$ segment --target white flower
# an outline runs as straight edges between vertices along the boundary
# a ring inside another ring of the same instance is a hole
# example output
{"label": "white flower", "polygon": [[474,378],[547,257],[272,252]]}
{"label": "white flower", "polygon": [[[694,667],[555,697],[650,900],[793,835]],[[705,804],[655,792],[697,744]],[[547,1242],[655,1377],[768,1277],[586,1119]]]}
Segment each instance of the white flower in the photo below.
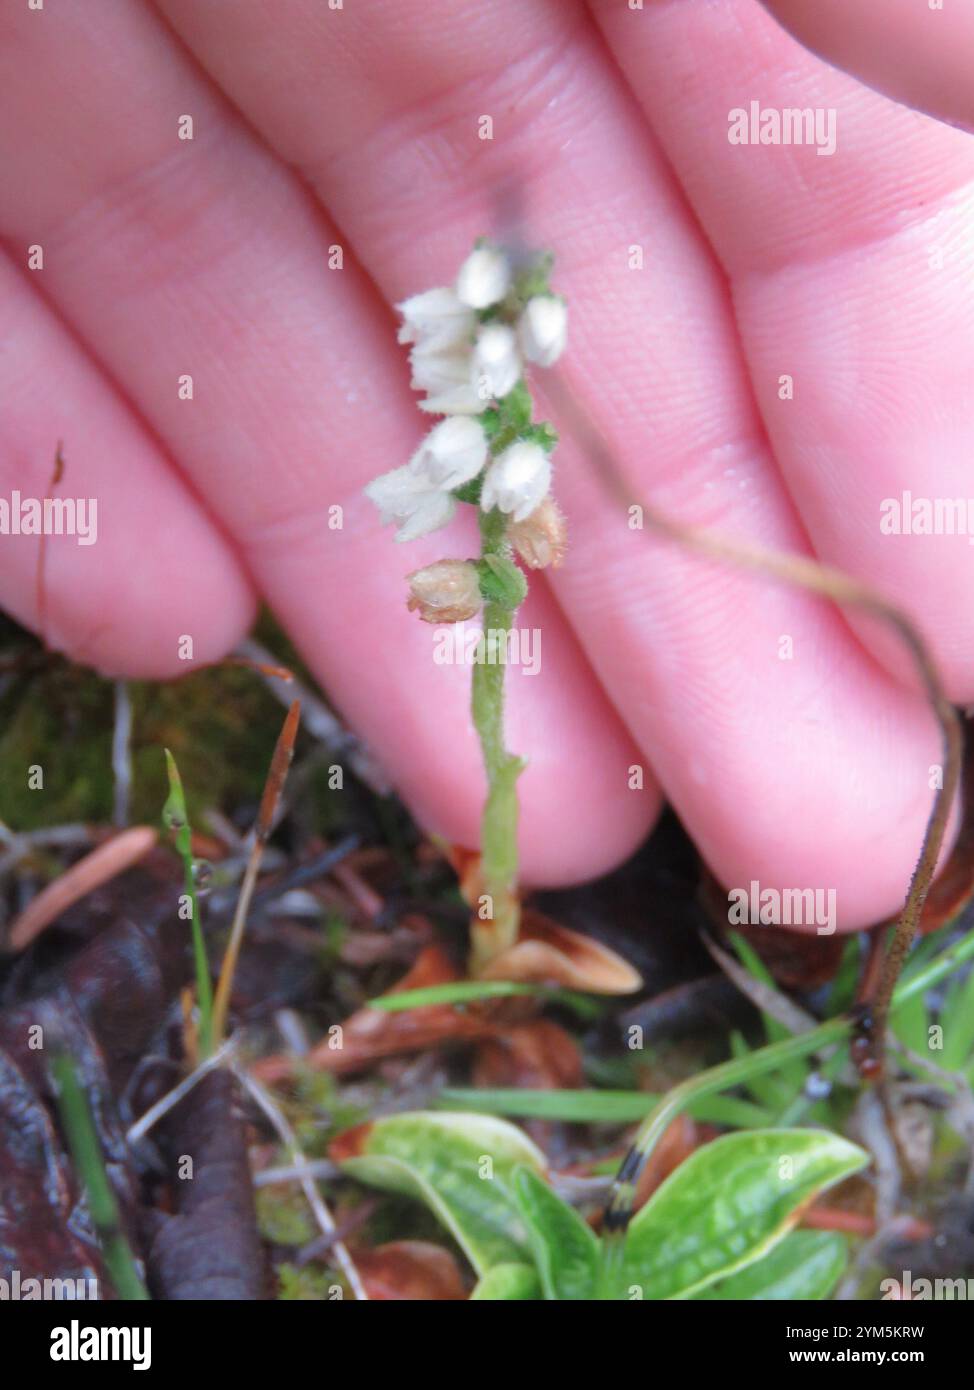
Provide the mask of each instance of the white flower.
{"label": "white flower", "polygon": [[442,421],[431,430],[409,462],[409,469],[435,486],[448,491],[461,486],[476,477],[486,461],[488,452],[487,438],[479,421],[462,415]]}
{"label": "white flower", "polygon": [[380,476],[366,486],[365,493],[379,509],[383,523],[395,520],[399,527],[395,539],[400,542],[409,541],[444,526],[452,519],[456,503],[450,493],[433,484],[425,473],[406,465]]}
{"label": "white flower", "polygon": [[465,260],[458,275],[456,292],[460,301],[473,309],[484,309],[500,301],[506,294],[511,282],[511,268],[506,256],[496,248],[484,246],[475,249]]}
{"label": "white flower", "polygon": [[513,513],[514,522],[522,521],[531,514],[547,494],[551,479],[551,464],[547,453],[538,443],[519,440],[502,452],[486,471],[481,494],[481,506],[486,512],[497,506],[503,513]]}
{"label": "white flower", "polygon": [[472,356],[469,351],[455,349],[447,352],[428,352],[418,345],[410,355],[413,389],[428,391],[428,398],[420,403],[420,408],[429,413],[453,415],[477,415],[484,409],[485,403],[474,385]]}
{"label": "white flower", "polygon": [[410,364],[412,369],[411,386],[415,390],[437,393],[462,385],[469,385],[471,381],[472,360],[469,352],[454,350],[444,352],[428,351],[421,347],[415,347],[410,355]]}
{"label": "white flower", "polygon": [[398,342],[421,344],[424,348],[439,351],[460,346],[471,341],[476,325],[476,317],[472,309],[461,301],[454,290],[446,287],[433,289],[413,296],[396,307],[405,320],[398,333]]}
{"label": "white flower", "polygon": [[515,333],[509,326],[499,323],[489,323],[482,328],[477,337],[473,355],[473,377],[482,398],[481,409],[490,398],[502,399],[511,391],[521,377],[522,367],[518,352]]}
{"label": "white flower", "polygon": [[567,334],[567,308],[561,299],[548,295],[539,295],[530,299],[521,314],[518,325],[518,334],[522,351],[527,359],[545,367],[552,366],[564,350]]}

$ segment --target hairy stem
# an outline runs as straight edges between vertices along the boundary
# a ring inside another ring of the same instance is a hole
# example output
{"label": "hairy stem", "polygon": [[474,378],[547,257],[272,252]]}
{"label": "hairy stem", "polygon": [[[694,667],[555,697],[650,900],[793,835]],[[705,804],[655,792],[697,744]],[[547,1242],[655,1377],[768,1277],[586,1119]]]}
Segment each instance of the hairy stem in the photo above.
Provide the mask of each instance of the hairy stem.
{"label": "hairy stem", "polygon": [[[483,633],[478,644],[472,682],[472,718],[480,740],[488,788],[481,824],[481,867],[484,895],[472,925],[471,970],[476,974],[487,962],[517,940],[520,912],[516,891],[518,861],[517,846],[518,807],[516,782],[524,762],[507,751],[504,740],[504,686],[508,639],[516,611],[498,602],[486,602],[483,612]],[[496,508],[488,513],[480,512],[481,558],[492,556],[509,557],[506,516]]]}

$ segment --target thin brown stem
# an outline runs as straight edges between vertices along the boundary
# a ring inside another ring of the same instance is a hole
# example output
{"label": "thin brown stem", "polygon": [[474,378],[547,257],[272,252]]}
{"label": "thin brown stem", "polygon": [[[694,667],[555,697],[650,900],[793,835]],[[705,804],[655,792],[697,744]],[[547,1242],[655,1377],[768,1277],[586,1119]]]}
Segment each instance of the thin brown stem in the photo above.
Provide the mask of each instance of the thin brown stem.
{"label": "thin brown stem", "polygon": [[707,558],[763,574],[775,581],[819,595],[843,607],[853,607],[877,617],[893,629],[907,650],[940,729],[942,748],[942,784],[935,792],[918,859],[900,915],[894,927],[877,988],[870,1002],[869,1036],[870,1040],[869,1075],[881,1076],[889,1007],[896,981],[918,931],[921,913],[937,864],[960,775],[962,743],[960,720],[945,694],[938,669],[924,639],[905,613],[871,588],[837,569],[804,556],[788,555],[724,537],[675,521],[632,495],[614,453],[588,415],[558,378],[551,374],[544,385],[579,444],[597,464],[615,496],[626,508],[639,504],[644,525],[653,532]]}
{"label": "thin brown stem", "polygon": [[273,828],[275,813],[292,759],[300,715],[300,702],[295,700],[290,707],[277,741],[266,780],[254,829],[254,837],[235,911],[214,1000],[212,1038],[214,1045],[218,1045],[225,1029],[232,986],[251,901],[266,843]]}

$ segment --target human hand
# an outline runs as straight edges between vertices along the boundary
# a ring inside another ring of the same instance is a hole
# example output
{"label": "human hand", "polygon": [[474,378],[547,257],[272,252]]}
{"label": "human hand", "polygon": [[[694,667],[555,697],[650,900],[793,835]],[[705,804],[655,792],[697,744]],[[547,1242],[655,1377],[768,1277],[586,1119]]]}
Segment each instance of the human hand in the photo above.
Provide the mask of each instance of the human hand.
{"label": "human hand", "polygon": [[[571,3],[349,0],[338,10],[323,0],[172,0],[36,10],[9,2],[0,19],[0,219],[5,340],[0,494],[46,495],[55,438],[65,440],[64,494],[99,499],[98,544],[47,543],[44,630],[50,643],[106,672],[163,678],[185,673],[178,639],[192,634],[195,664],[219,658],[249,626],[256,591],[268,600],[345,716],[374,748],[424,825],[475,844],[483,780],[468,711],[469,671],[434,664],[431,631],[406,612],[404,573],[444,554],[442,535],[397,548],[381,530],[362,485],[408,458],[423,432],[389,305],[446,279],[474,240],[518,205],[525,240],[557,251],[554,285],[571,303],[570,345],[558,369],[621,459],[630,488],[676,518],[778,549],[815,554],[872,583],[922,624],[957,701],[974,700],[974,571],[968,536],[889,536],[879,529],[882,499],[969,495],[974,347],[974,140],[871,91],[799,47],[753,0]],[[557,451],[556,493],[569,519],[570,553],[556,576],[535,579],[521,623],[542,630],[542,671],[510,680],[509,746],[530,759],[521,784],[523,871],[528,882],[566,882],[609,868],[636,845],[658,813],[661,786],[725,884],[835,888],[842,927],[863,926],[901,901],[929,808],[937,734],[895,639],[862,617],[699,559],[633,530],[589,462],[567,437]],[[835,149],[729,143],[729,112],[752,103],[835,112]],[[903,93],[963,123],[970,91],[954,75],[957,17],[923,12],[944,79]],[[1,539],[0,603],[25,624],[38,626],[37,538]],[[803,37],[851,68],[863,61],[840,15]],[[893,48],[889,68],[866,79],[900,93],[904,77]],[[801,6],[776,0],[787,23],[802,24]],[[459,517],[454,554],[474,553]],[[25,269],[33,246],[43,247],[43,269]],[[632,766],[647,769],[642,790],[630,788]]]}

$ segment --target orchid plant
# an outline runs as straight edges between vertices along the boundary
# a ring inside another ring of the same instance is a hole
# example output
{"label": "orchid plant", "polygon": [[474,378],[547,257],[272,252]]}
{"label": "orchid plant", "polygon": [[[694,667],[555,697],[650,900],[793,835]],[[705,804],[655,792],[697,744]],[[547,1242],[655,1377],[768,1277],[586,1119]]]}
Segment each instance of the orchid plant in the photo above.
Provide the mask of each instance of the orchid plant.
{"label": "orchid plant", "polygon": [[458,623],[481,616],[482,630],[473,662],[472,711],[487,774],[487,793],[482,820],[480,913],[473,925],[472,967],[476,973],[517,941],[520,914],[517,892],[517,779],[525,763],[506,749],[504,734],[504,682],[509,636],[528,587],[524,570],[560,565],[566,550],[565,522],[551,495],[552,453],[558,438],[550,424],[533,420],[533,400],[525,377],[526,363],[549,367],[557,361],[566,344],[567,308],[549,286],[552,258],[547,255],[519,268],[502,249],[481,239],[461,266],[455,285],[418,293],[398,306],[403,321],[398,341],[409,346],[413,388],[426,394],[419,408],[444,418],[435,424],[407,463],[373,480],[365,490],[385,521],[397,523],[396,541],[408,542],[449,524],[459,503],[477,508],[481,542],[479,559],[442,559],[408,575],[408,608],[429,624]]}

